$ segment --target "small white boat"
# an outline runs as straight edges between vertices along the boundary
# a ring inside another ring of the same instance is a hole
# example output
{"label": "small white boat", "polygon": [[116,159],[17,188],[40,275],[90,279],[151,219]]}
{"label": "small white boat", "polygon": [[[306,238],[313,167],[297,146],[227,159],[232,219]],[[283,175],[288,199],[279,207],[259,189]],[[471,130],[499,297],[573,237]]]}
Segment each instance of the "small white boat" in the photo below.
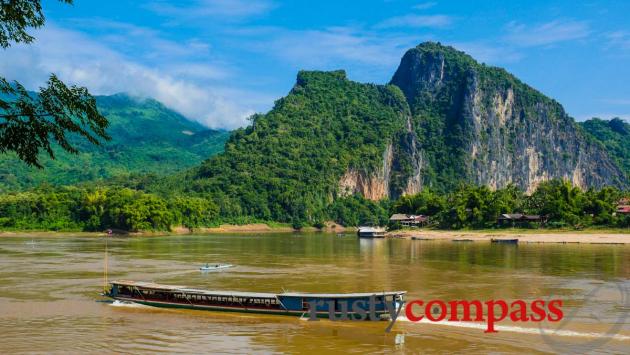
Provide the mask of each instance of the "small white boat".
{"label": "small white boat", "polygon": [[234,266],[230,264],[207,264],[204,266],[200,267],[200,271],[212,271],[230,268]]}
{"label": "small white boat", "polygon": [[357,232],[358,236],[364,238],[384,238],[385,236],[385,232],[386,232],[384,228],[367,226],[360,226]]}

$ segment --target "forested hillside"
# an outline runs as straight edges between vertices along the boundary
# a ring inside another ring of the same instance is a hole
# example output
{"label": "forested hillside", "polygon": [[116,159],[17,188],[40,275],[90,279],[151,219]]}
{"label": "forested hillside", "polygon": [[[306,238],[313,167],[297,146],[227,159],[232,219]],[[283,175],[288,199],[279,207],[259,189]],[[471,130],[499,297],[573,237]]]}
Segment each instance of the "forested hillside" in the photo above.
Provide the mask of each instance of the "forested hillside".
{"label": "forested hillside", "polygon": [[222,131],[211,130],[189,120],[152,99],[138,100],[123,94],[96,97],[100,112],[109,119],[110,125],[107,132],[113,139],[101,146],[95,146],[84,140],[77,138],[72,140],[80,152],[77,156],[58,149],[54,150],[57,158],[53,160],[42,156],[43,170],[28,166],[14,156],[7,154],[0,155],[0,191],[9,191],[38,186],[43,183],[54,185],[65,185],[88,181],[132,174],[153,173],[164,175],[185,169],[197,165],[205,159],[221,151],[229,133]]}
{"label": "forested hillside", "polygon": [[[279,100],[269,114],[253,116],[251,126],[235,131],[226,144],[224,153],[210,159],[192,173],[183,188],[187,192],[202,193],[217,201],[223,215],[229,217],[245,215],[264,219],[284,221],[321,221],[329,213],[324,211],[336,198],[354,192],[352,187],[338,184],[343,173],[362,174],[378,171],[384,176],[397,169],[392,160],[391,141],[405,139],[408,111],[404,97],[397,87],[356,83],[347,79],[343,71],[330,72],[300,72],[294,87],[287,96]],[[386,189],[385,185],[376,181],[361,181],[374,188]]]}
{"label": "forested hillside", "polygon": [[[226,151],[189,173],[180,188],[184,193],[199,194],[217,201],[221,215],[230,218],[245,216],[288,222],[313,223],[335,216],[336,206],[354,194],[373,201],[385,200],[418,193],[426,188],[447,194],[464,183],[497,189],[513,185],[531,194],[540,183],[552,179],[564,179],[581,188],[610,186],[627,188],[628,178],[603,146],[587,136],[567,114],[559,103],[525,84],[504,70],[479,63],[465,53],[438,43],[427,42],[409,50],[403,57],[390,85],[363,84],[348,80],[343,72],[300,72],[294,87],[287,96],[279,100],[268,114],[253,116],[251,126],[235,131],[226,144]],[[178,188],[177,184],[170,184],[169,190]]]}

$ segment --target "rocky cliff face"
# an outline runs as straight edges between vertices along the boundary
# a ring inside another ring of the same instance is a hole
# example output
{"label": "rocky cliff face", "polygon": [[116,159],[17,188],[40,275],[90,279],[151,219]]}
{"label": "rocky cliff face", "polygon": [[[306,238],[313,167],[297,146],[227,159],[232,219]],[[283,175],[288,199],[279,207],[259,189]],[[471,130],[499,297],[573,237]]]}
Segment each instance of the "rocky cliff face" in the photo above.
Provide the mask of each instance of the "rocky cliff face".
{"label": "rocky cliff face", "polygon": [[434,43],[425,43],[410,50],[404,56],[390,83],[401,88],[407,99],[413,116],[412,125],[418,140],[416,156],[426,156],[419,168],[420,178],[414,176],[412,184],[448,188],[459,181],[481,184],[496,188],[514,184],[530,192],[542,181],[554,178],[566,178],[582,188],[606,185],[627,186],[624,175],[601,147],[584,137],[559,103],[546,97],[503,70],[479,64],[466,54]]}
{"label": "rocky cliff face", "polygon": [[382,159],[382,165],[370,172],[360,171],[350,168],[342,176],[339,181],[339,190],[341,197],[353,194],[359,194],[371,200],[380,200],[384,198],[396,198],[405,194],[414,194],[420,192],[422,187],[422,178],[421,171],[423,163],[422,152],[419,148],[416,134],[412,131],[411,116],[407,115],[407,123],[404,129],[394,134],[391,138],[391,143],[386,146]]}

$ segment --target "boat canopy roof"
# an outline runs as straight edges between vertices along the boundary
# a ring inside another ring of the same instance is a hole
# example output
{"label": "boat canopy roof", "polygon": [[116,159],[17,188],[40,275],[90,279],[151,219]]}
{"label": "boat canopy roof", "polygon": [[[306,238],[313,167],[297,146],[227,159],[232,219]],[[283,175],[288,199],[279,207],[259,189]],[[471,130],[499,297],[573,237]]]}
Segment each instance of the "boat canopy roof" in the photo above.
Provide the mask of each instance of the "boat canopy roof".
{"label": "boat canopy roof", "polygon": [[385,296],[402,295],[406,294],[406,291],[390,291],[386,292],[381,291],[381,292],[352,293],[309,293],[289,292],[281,293],[277,296],[296,297],[321,298],[364,298],[372,296]]}
{"label": "boat canopy roof", "polygon": [[257,298],[275,298],[278,296],[290,297],[319,298],[361,298],[373,296],[384,296],[403,295],[407,291],[400,291],[357,293],[341,293],[337,294],[331,293],[310,293],[286,292],[277,294],[273,293],[244,292],[238,291],[214,290],[205,290],[190,288],[183,286],[158,284],[151,282],[134,281],[126,280],[119,280],[110,282],[113,285],[125,286],[164,291],[192,293],[197,294],[217,296],[227,296]]}
{"label": "boat canopy roof", "polygon": [[361,226],[357,229],[361,232],[386,232],[386,230],[385,229],[380,227],[365,226]]}

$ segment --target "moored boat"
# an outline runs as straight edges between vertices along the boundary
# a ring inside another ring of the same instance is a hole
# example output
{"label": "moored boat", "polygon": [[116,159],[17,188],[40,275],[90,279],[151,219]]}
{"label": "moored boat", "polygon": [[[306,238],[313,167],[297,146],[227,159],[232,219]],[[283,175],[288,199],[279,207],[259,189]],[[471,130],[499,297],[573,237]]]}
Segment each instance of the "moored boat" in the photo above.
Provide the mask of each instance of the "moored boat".
{"label": "moored boat", "polygon": [[359,237],[368,238],[381,238],[385,237],[385,229],[376,227],[364,226],[359,227],[359,228],[357,233]]}
{"label": "moored boat", "polygon": [[336,317],[343,317],[344,313],[349,317],[359,317],[381,319],[389,314],[388,307],[401,307],[404,302],[405,291],[363,293],[345,293],[337,294],[285,292],[280,294],[232,291],[204,290],[172,285],[165,285],[148,282],[130,281],[123,280],[110,282],[111,287],[104,295],[116,300],[129,302],[158,307],[216,311],[255,313],[300,316],[310,316],[310,306],[314,304],[316,308],[313,314],[324,319],[332,314]]}
{"label": "moored boat", "polygon": [[200,267],[200,271],[204,271],[203,272],[207,271],[211,271],[225,269],[233,267],[233,265],[229,264],[207,264],[204,266]]}
{"label": "moored boat", "polygon": [[516,244],[518,243],[518,239],[507,239],[497,238],[493,238],[492,240],[491,238],[491,243],[511,244]]}

